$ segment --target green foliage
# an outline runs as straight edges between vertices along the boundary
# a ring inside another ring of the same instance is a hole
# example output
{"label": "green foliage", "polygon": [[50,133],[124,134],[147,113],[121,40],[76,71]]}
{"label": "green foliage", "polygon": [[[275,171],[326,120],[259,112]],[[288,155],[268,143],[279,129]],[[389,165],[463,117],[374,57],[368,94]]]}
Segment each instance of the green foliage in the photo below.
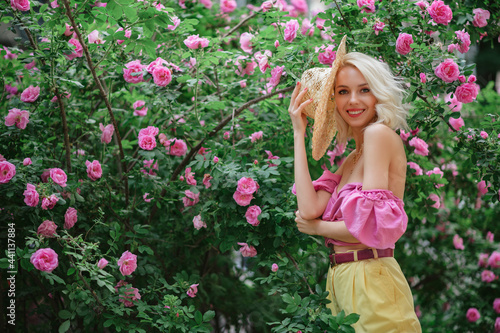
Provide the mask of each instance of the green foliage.
{"label": "green foliage", "polygon": [[[70,60],[65,56],[76,50],[64,33],[70,21],[63,0],[57,8],[32,1],[30,12],[13,11],[7,1],[0,6],[1,21],[28,33],[28,39],[17,39],[18,46],[7,49],[18,57],[8,57],[5,49],[0,50],[0,102],[3,118],[14,108],[30,111],[28,127],[4,126],[0,132],[0,154],[17,168],[15,177],[0,185],[1,225],[15,224],[16,252],[12,263],[18,270],[16,295],[17,309],[27,313],[17,316],[16,326],[31,332],[125,331],[130,332],[203,332],[239,330],[262,332],[352,332],[358,314],[330,315],[324,287],[329,260],[321,239],[299,233],[293,221],[296,201],[290,190],[293,182],[293,135],[287,112],[290,95],[273,93],[294,85],[304,70],[320,65],[316,48],[335,43],[328,40],[347,33],[349,50],[380,57],[408,84],[406,101],[410,106],[409,127],[429,144],[429,156],[419,156],[406,141],[407,158],[424,169],[420,176],[409,166],[404,203],[409,217],[408,230],[396,247],[396,256],[412,288],[425,332],[492,331],[497,315],[492,305],[499,287],[498,279],[488,283],[480,279],[485,268],[500,276],[498,267],[478,267],[479,254],[498,251],[498,241],[485,239],[488,231],[498,236],[500,174],[498,105],[500,98],[492,83],[484,84],[475,102],[464,105],[460,113],[466,124],[460,131],[450,131],[448,119],[459,117],[442,98],[462,84],[458,81],[446,83],[434,75],[435,66],[448,57],[454,59],[467,79],[475,70],[474,64],[445,51],[448,44],[456,43],[455,31],[465,29],[474,43],[497,44],[500,5],[489,1],[450,2],[453,18],[449,25],[433,25],[428,14],[406,1],[377,1],[375,13],[362,13],[354,1],[325,1],[329,8],[316,16],[326,20],[322,30],[316,28],[311,37],[299,33],[292,43],[285,41],[283,24],[295,18],[277,9],[250,14],[246,7],[221,16],[219,3],[207,10],[201,3],[186,1],[184,10],[176,1],[164,1],[160,11],[149,1],[111,0],[106,7],[91,6],[88,1],[70,1],[70,11],[85,45],[83,56]],[[157,86],[144,68],[145,81],[135,84],[124,81],[125,65],[137,59],[145,66],[159,57],[180,68],[166,87]],[[155,126],[168,139],[184,139],[191,153],[179,157],[169,154],[157,135],[157,146],[151,150],[139,149],[138,133],[148,126]],[[250,204],[261,207],[258,227],[245,220],[246,207],[239,206],[233,198],[239,178],[251,177],[260,185]],[[240,75],[243,66],[256,60],[240,48],[239,38],[243,32],[253,33],[252,52],[271,50],[270,69]],[[50,247],[59,255],[58,267],[50,273],[37,271],[29,259],[36,250]],[[27,206],[23,201],[27,184],[34,184],[41,200],[53,194],[59,199],[53,210]],[[117,261],[125,250],[137,255],[138,266],[132,275],[122,276]],[[311,178],[318,178],[323,164],[332,169],[350,152],[350,145],[344,155],[310,162]],[[405,56],[395,52],[396,39],[401,32],[413,34],[413,50]],[[40,177],[49,168],[63,168],[68,178],[66,188]],[[473,9],[488,5],[491,15],[486,28],[473,26]],[[191,50],[183,42],[188,36],[197,34],[210,40],[209,47]],[[58,227],[56,238],[47,238],[35,233],[44,220],[54,221]],[[40,97],[33,103],[21,102],[20,93],[30,85],[40,87]],[[95,181],[88,177],[85,161],[99,160],[104,175]],[[110,144],[101,143],[99,123],[114,125],[115,133]],[[70,230],[63,227],[68,206],[78,209],[78,221]],[[277,88],[268,87],[272,69],[284,65],[284,73]],[[257,249],[257,258],[241,257],[238,244],[245,242]],[[129,288],[136,288],[141,296],[128,308],[122,301]],[[200,202],[186,207],[182,201],[187,189],[199,195]],[[471,306],[480,310],[481,319],[471,324],[464,315]],[[148,115],[135,117],[133,103],[143,99]],[[477,185],[482,179],[491,185],[485,195],[479,195]],[[96,29],[103,44],[88,43],[88,35]],[[192,221],[199,215],[207,228],[194,229]],[[198,184],[187,184],[186,168],[190,168]],[[187,292],[192,284],[199,284],[196,298],[188,297]],[[462,237],[465,250],[454,248],[454,237]],[[10,252],[0,262],[2,270],[11,265]],[[443,206],[434,209],[431,194],[438,195]],[[384,31],[374,34],[374,23],[385,22]],[[262,130],[263,138],[254,142],[248,136]],[[96,266],[101,257],[110,262],[103,270]],[[10,96],[6,85],[18,87],[18,93]],[[2,229],[2,244],[6,244],[9,233]],[[427,73],[427,82],[422,84],[418,74]],[[444,174],[425,175],[438,167]],[[279,271],[271,272],[271,264],[278,263]],[[172,31],[176,16],[182,22]],[[61,103],[50,101],[58,93]],[[24,67],[34,61],[35,70]],[[32,165],[22,164],[30,156]],[[311,131],[305,140],[310,147]],[[210,186],[202,184],[210,176]]]}

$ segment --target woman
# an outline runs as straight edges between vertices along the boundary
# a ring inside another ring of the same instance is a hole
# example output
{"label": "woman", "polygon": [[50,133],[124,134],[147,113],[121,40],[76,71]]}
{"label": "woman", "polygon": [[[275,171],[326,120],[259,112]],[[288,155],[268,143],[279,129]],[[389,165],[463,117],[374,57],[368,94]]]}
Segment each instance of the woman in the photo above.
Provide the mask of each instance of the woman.
{"label": "woman", "polygon": [[[307,234],[324,236],[326,245],[333,250],[327,281],[327,288],[331,302],[329,306],[334,316],[343,309],[346,314],[359,313],[360,319],[354,326],[357,332],[381,333],[396,332],[422,332],[414,310],[412,295],[407,282],[393,255],[395,243],[405,231],[408,219],[404,209],[403,199],[406,174],[406,158],[403,144],[395,128],[406,128],[406,112],[402,105],[403,90],[390,72],[388,66],[373,58],[360,53],[345,53],[345,36],[337,52],[337,57],[331,69],[306,71],[292,94],[289,111],[294,131],[295,185],[299,209],[295,220],[299,231]],[[336,143],[341,144],[353,137],[357,147],[334,174],[326,170],[318,180],[312,181],[309,174],[304,137],[307,124],[306,114],[315,118],[313,137],[313,158],[320,159],[337,131]]]}

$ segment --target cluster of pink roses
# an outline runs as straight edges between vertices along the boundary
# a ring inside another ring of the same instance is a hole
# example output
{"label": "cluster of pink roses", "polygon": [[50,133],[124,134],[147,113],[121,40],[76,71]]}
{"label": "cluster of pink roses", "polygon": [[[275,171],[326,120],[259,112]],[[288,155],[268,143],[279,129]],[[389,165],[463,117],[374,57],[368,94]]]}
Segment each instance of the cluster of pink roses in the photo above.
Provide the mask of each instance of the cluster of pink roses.
{"label": "cluster of pink roses", "polygon": [[198,34],[196,35],[192,35],[188,37],[188,38],[184,40],[184,43],[188,48],[193,49],[203,48],[208,47],[210,42],[207,38],[201,37],[200,38]]}
{"label": "cluster of pink roses", "polygon": [[233,196],[233,198],[239,206],[245,206],[249,205],[251,200],[254,198],[252,194],[258,190],[259,186],[256,181],[249,177],[242,177],[238,182],[237,188]]}
{"label": "cluster of pink roses", "polygon": [[[148,65],[142,65],[139,60],[135,60],[125,64],[125,68],[123,70],[123,76],[126,82],[133,83],[139,83],[144,81],[144,68],[153,78],[153,82],[160,87],[164,87],[168,85],[172,80],[172,70],[169,68],[172,68],[177,71],[180,71],[180,68],[174,64],[169,62],[159,57]],[[134,104],[134,109],[140,106],[142,106],[145,104],[139,105]]]}
{"label": "cluster of pink roses", "polygon": [[139,131],[138,138],[139,146],[141,149],[148,150],[153,150],[156,146],[156,135],[158,135],[159,131],[158,127],[153,126],[149,126],[146,128],[144,128]]}
{"label": "cluster of pink roses", "polygon": [[187,152],[187,145],[183,140],[175,138],[169,139],[167,139],[166,135],[162,133],[160,134],[159,135],[159,140],[162,145],[166,148],[167,154],[169,154],[175,156],[184,156]]}

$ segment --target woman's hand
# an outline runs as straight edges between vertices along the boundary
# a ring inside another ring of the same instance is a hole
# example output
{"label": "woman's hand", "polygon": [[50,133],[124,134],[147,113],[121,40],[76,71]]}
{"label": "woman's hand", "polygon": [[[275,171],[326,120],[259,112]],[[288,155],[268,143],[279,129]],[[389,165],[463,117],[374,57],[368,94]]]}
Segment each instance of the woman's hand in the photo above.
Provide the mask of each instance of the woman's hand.
{"label": "woman's hand", "polygon": [[306,115],[302,113],[306,106],[312,103],[312,99],[310,99],[301,103],[307,88],[301,90],[301,84],[302,83],[298,82],[292,94],[289,109],[288,109],[292,123],[295,135],[296,134],[304,135],[307,125],[307,119]]}
{"label": "woman's hand", "polygon": [[308,220],[303,219],[300,215],[300,211],[297,211],[295,221],[297,225],[298,230],[303,233],[310,235],[318,235],[318,231],[319,227],[322,222],[322,221],[318,219]]}

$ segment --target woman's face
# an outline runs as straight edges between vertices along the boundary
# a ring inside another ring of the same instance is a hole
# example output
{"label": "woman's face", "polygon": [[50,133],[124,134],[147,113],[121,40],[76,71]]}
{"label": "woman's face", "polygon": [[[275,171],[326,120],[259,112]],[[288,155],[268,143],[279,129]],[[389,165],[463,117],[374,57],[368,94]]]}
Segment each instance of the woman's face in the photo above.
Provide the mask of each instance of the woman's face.
{"label": "woman's face", "polygon": [[337,109],[344,121],[352,128],[363,128],[372,122],[376,115],[375,105],[377,104],[377,100],[371,91],[366,80],[359,70],[352,66],[345,66],[338,71],[337,75],[334,93]]}

